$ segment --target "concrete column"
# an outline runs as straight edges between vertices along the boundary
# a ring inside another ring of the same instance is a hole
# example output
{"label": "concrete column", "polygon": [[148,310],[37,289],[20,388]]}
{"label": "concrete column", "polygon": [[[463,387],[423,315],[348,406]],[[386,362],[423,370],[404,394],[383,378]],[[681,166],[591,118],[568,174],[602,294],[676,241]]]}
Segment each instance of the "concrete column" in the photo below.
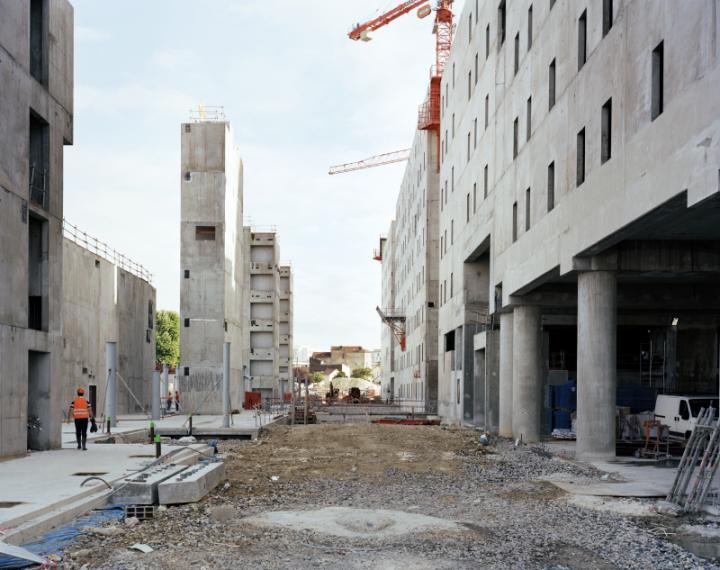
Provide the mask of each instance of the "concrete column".
{"label": "concrete column", "polygon": [[[169,364],[163,364],[162,379],[162,397],[166,396],[169,389]],[[176,376],[177,379],[177,373]]]}
{"label": "concrete column", "polygon": [[540,308],[535,306],[519,306],[514,309],[513,324],[513,377],[512,398],[513,404],[512,415],[513,437],[520,438],[525,442],[536,442],[540,440],[541,433],[542,383],[541,349],[540,320]]}
{"label": "concrete column", "polygon": [[500,314],[500,336],[499,359],[499,435],[505,437],[512,437],[513,383],[513,313],[509,312]]}
{"label": "concrete column", "polygon": [[223,423],[223,427],[228,428],[230,427],[230,343],[225,341],[223,349],[223,372],[222,395]]}
{"label": "concrete column", "polygon": [[160,409],[161,405],[160,396],[161,385],[160,376],[160,371],[154,370],[152,375],[151,396],[151,418],[154,420],[160,420]]}
{"label": "concrete column", "polygon": [[106,358],[107,380],[105,400],[105,417],[111,419],[111,427],[117,426],[117,407],[116,403],[117,395],[117,342],[106,342]]}
{"label": "concrete column", "polygon": [[607,460],[615,457],[616,434],[616,367],[617,291],[616,274],[611,271],[593,271],[578,273],[577,410],[577,457],[588,460]]}

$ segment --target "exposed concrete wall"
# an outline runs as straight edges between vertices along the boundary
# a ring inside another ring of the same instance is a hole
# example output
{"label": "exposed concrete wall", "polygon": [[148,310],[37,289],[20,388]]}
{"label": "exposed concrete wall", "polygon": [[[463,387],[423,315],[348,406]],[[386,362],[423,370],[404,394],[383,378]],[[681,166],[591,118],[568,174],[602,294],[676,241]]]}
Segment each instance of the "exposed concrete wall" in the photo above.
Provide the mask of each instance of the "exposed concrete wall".
{"label": "exposed concrete wall", "polygon": [[244,393],[242,363],[244,344],[243,323],[244,250],[242,226],[242,163],[237,149],[234,145],[230,125],[224,122],[200,122],[181,125],[181,301],[180,320],[181,360],[177,377],[182,400],[187,411],[209,413],[222,413],[221,385],[224,342],[231,342],[231,406],[238,407],[242,402]]}
{"label": "exposed concrete wall", "polygon": [[[31,74],[29,45],[30,23],[28,3],[2,0],[0,8],[0,130],[0,457],[22,454],[27,450],[27,419],[29,411],[41,413],[40,421],[47,434],[32,443],[38,449],[60,447],[61,407],[55,404],[62,397],[59,380],[61,341],[63,177],[63,146],[73,141],[73,7],[65,0],[47,2],[42,20],[39,80]],[[41,225],[39,279],[30,279],[32,254],[29,249],[31,218]],[[35,393],[41,388],[36,379],[44,374],[40,384],[49,387],[50,406],[36,407],[28,399],[29,390]],[[31,166],[30,123],[31,112],[43,127],[36,131],[41,134],[32,148],[36,151]],[[29,314],[39,312],[42,330],[31,329]],[[39,358],[46,363],[39,366],[36,359],[29,374],[32,353],[47,353]],[[40,305],[30,306],[30,296],[40,298]],[[38,172],[33,176],[35,191],[30,192],[31,172]],[[39,296],[32,290],[40,287]]]}
{"label": "exposed concrete wall", "polygon": [[[460,339],[478,325],[495,331],[500,312],[534,303],[540,308],[542,326],[577,317],[577,272],[606,269],[618,273],[617,325],[656,326],[653,341],[670,343],[663,387],[699,389],[718,374],[715,356],[720,318],[714,302],[704,297],[704,286],[718,288],[720,274],[709,252],[720,244],[719,186],[720,156],[720,13],[716,0],[656,1],[651,11],[639,0],[615,0],[612,21],[604,23],[601,2],[559,0],[555,2],[508,1],[504,41],[499,40],[498,1],[465,2],[456,20],[468,25],[459,26],[441,83],[441,158],[437,232],[428,236],[440,253],[437,340],[440,413],[449,421],[460,421],[464,411],[458,400],[478,411],[476,362],[461,351],[468,348]],[[498,349],[515,350],[512,355],[500,354],[500,430],[508,436],[511,420],[528,419],[527,409],[511,409],[510,399],[532,406],[532,422],[521,421],[523,432],[535,438],[541,432],[536,408],[538,376],[546,373],[548,362],[538,362],[539,371],[528,370],[528,360],[547,360],[546,350],[521,355],[512,344],[512,317],[507,316]],[[653,117],[653,51],[663,41],[663,112]],[[399,271],[413,260],[398,231],[393,262]],[[514,370],[533,381],[527,397],[512,394]],[[586,9],[587,29],[586,61],[579,61],[579,18]],[[550,101],[550,62],[555,66],[554,102]],[[383,268],[383,298],[389,298],[388,269]],[[677,369],[698,370],[683,384]],[[453,349],[445,347],[445,335],[453,333],[456,341]],[[680,328],[670,331],[670,321],[680,315]],[[484,309],[489,318],[472,319]],[[607,396],[602,414],[610,414]],[[531,30],[527,11],[533,5]],[[398,204],[407,192],[404,181]],[[612,129],[603,130],[608,115]],[[610,101],[609,115],[602,108]]]}
{"label": "exposed concrete wall", "polygon": [[397,201],[395,218],[382,251],[383,275],[382,308],[405,316],[406,348],[404,352],[387,329],[382,332],[382,373],[383,395],[389,398],[391,383],[395,398],[424,402],[431,411],[437,408],[437,354],[434,348],[437,344],[437,218],[438,210],[437,144],[435,134],[429,131],[417,131]]}
{"label": "exposed concrete wall", "polygon": [[280,250],[278,234],[273,231],[263,231],[245,227],[245,234],[248,238],[246,246],[248,253],[248,262],[245,269],[249,286],[249,293],[246,325],[249,338],[249,363],[246,382],[249,390],[260,391],[265,398],[279,398],[290,391],[289,379],[292,373],[293,319],[293,284],[291,267],[280,264]]}
{"label": "exposed concrete wall", "polygon": [[66,238],[63,244],[63,273],[64,289],[62,310],[63,320],[63,342],[61,379],[62,383],[61,405],[66,412],[78,386],[84,387],[89,397],[91,385],[97,390],[97,415],[103,414],[107,388],[106,343],[113,340],[118,345],[118,372],[128,387],[118,380],[117,409],[119,414],[141,412],[149,408],[151,383],[155,357],[155,314],[156,290],[151,284]]}

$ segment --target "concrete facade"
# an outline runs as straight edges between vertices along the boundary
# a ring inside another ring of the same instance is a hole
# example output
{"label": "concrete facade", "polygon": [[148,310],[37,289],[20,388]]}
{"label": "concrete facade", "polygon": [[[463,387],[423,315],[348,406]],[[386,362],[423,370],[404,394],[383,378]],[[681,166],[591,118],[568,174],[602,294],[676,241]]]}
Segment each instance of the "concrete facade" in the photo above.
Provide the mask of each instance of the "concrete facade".
{"label": "concrete facade", "polygon": [[107,381],[106,358],[106,342],[111,341],[117,342],[119,379],[116,388],[117,414],[146,412],[150,407],[152,373],[155,361],[155,320],[156,292],[145,273],[141,273],[124,264],[119,264],[104,257],[98,249],[93,251],[65,236],[63,244],[63,301],[62,305],[63,335],[62,365],[60,377],[62,384],[62,401],[66,410],[78,386],[84,387],[89,400],[95,403],[95,412],[100,419],[105,411]]}
{"label": "concrete facade", "polygon": [[294,306],[293,293],[294,289],[292,267],[288,265],[280,265],[279,312],[279,369],[280,393],[284,394],[290,392],[293,369],[294,346],[293,341],[293,322],[294,318],[293,311]]}
{"label": "concrete facade", "polygon": [[[46,1],[34,0],[28,1],[0,0],[0,7],[0,202],[0,457],[24,454],[28,448],[41,450],[60,447],[60,431],[49,427],[61,425],[64,403],[60,378],[62,346],[62,289],[63,147],[73,142],[73,8],[67,0]],[[28,418],[37,418],[43,430],[28,430]]]}
{"label": "concrete facade", "polygon": [[391,223],[387,238],[381,239],[382,284],[381,309],[390,316],[404,318],[405,336],[405,351],[387,326],[383,325],[381,343],[382,359],[381,370],[382,396],[387,398],[421,402],[432,411],[436,410],[438,397],[437,374],[438,364],[437,357],[438,249],[438,210],[439,198],[436,135],[429,131],[417,131],[397,200],[395,220]]}
{"label": "concrete facade", "polygon": [[[534,441],[547,431],[547,388],[551,374],[559,371],[576,380],[578,453],[586,457],[612,457],[615,444],[615,405],[642,392],[717,393],[720,262],[720,9],[716,0],[643,2],[639,0],[534,2],[527,0],[500,3],[469,0],[456,16],[457,32],[442,80],[439,239],[439,411],[447,421],[477,423],[476,404],[467,398],[467,380],[479,376],[467,351],[467,338],[483,330],[499,336],[498,426],[500,433]],[[410,260],[403,252],[399,265]]]}
{"label": "concrete facade", "polygon": [[[440,171],[438,181],[437,226],[424,242],[438,251],[437,285],[438,412],[447,422],[475,424],[526,441],[536,441],[557,422],[549,387],[577,381],[578,455],[594,459],[614,456],[616,405],[639,411],[652,409],[657,393],[717,394],[719,380],[720,306],[716,292],[720,279],[720,13],[717,0],[643,2],[639,0],[494,2],[469,0],[455,16],[456,33],[441,83]],[[416,167],[412,156],[400,189],[397,214],[382,252],[382,306],[404,309],[408,319],[408,351],[414,343],[406,280],[416,257],[431,254],[408,246],[408,209]],[[383,393],[398,391],[406,358],[385,326],[383,330]]]}
{"label": "concrete facade", "polygon": [[246,305],[244,301],[246,253],[243,247],[242,215],[243,211],[242,190],[243,168],[238,149],[234,145],[230,124],[221,120],[181,124],[181,206],[180,329],[181,361],[178,368],[177,381],[184,407],[194,413],[222,413],[222,397],[223,343],[231,342],[231,407],[238,408],[243,400],[243,349],[245,345],[244,329]]}
{"label": "concrete facade", "polygon": [[264,398],[280,398],[290,390],[289,380],[292,369],[293,304],[292,271],[290,266],[280,264],[280,251],[278,235],[275,231],[260,231],[246,226],[244,233],[247,239],[248,262],[246,273],[246,282],[249,287],[248,319],[245,324],[247,329],[249,369],[246,373],[246,389],[260,392]]}

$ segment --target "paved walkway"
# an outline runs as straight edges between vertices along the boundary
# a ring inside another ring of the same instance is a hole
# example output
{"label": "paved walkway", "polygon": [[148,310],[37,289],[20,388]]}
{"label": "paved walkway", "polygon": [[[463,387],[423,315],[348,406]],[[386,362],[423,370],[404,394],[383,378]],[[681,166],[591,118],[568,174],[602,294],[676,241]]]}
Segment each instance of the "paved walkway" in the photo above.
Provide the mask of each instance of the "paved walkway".
{"label": "paved walkway", "polygon": [[[33,452],[24,457],[0,461],[0,530],[36,512],[41,512],[85,494],[92,487],[80,487],[81,482],[93,473],[111,483],[143,467],[154,460],[154,445],[144,444],[99,444],[94,441],[106,435],[100,431],[88,435],[88,451],[76,450],[74,423],[63,423],[62,428],[62,449],[42,452]],[[253,430],[272,421],[272,417],[264,414],[260,418],[255,412],[245,411],[233,416],[232,428]],[[113,433],[124,433],[148,428],[150,419],[143,415],[119,416],[118,426],[112,429]],[[221,428],[222,416],[202,416],[193,416],[193,428]],[[170,429],[186,427],[187,415],[171,415],[155,422],[157,426]],[[177,446],[163,445],[163,452],[166,453]]]}

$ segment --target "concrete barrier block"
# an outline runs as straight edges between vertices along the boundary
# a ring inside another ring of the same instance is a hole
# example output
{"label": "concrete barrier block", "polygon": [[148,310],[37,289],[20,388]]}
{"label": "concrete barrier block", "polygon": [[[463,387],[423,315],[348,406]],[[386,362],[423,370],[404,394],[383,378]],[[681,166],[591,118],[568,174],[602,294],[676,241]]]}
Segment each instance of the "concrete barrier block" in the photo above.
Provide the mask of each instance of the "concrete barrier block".
{"label": "concrete barrier block", "polygon": [[159,503],[163,505],[189,503],[198,501],[219,484],[224,477],[225,467],[223,462],[214,462],[212,463],[202,463],[188,468],[183,472],[169,478],[158,485],[158,495]]}
{"label": "concrete barrier block", "polygon": [[119,484],[120,486],[117,492],[113,495],[112,502],[115,504],[125,504],[148,505],[157,504],[158,498],[158,485],[165,480],[178,475],[188,467],[185,465],[180,465],[172,463],[151,467],[122,480]]}

